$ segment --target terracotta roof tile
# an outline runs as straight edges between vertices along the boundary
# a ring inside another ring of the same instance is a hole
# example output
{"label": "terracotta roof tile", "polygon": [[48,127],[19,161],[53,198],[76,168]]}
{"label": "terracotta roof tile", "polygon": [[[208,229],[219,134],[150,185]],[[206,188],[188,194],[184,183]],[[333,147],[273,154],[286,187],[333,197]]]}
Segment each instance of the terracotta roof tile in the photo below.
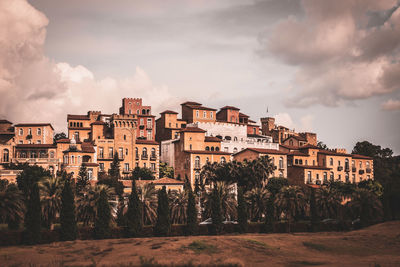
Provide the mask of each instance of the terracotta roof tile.
{"label": "terracotta roof tile", "polygon": [[214,151],[198,150],[184,150],[184,152],[192,154],[207,154],[224,155],[231,155],[232,153],[221,151]]}
{"label": "terracotta roof tile", "polygon": [[54,130],[53,126],[49,123],[22,123],[14,125],[16,127],[29,127],[44,126],[49,126]]}
{"label": "terracotta roof tile", "polygon": [[205,142],[221,142],[222,140],[220,138],[211,136],[206,136],[205,138]]}
{"label": "terracotta roof tile", "polygon": [[159,145],[159,143],[158,142],[153,140],[149,140],[137,139],[136,142],[136,144],[144,144],[155,145]]}
{"label": "terracotta roof tile", "polygon": [[221,110],[228,109],[237,110],[241,110],[239,108],[232,106],[225,106],[221,108]]}
{"label": "terracotta roof tile", "polygon": [[195,102],[191,101],[187,101],[181,104],[182,105],[202,105],[202,104]]}
{"label": "terracotta roof tile", "polygon": [[264,154],[272,154],[285,155],[288,153],[277,150],[269,149],[253,148],[247,148],[243,150],[235,154],[237,154],[241,153],[247,150],[253,151],[257,153]]}
{"label": "terracotta roof tile", "polygon": [[90,120],[90,118],[86,115],[79,115],[67,114],[67,120]]}
{"label": "terracotta roof tile", "polygon": [[187,128],[182,128],[181,132],[206,132],[206,131],[197,127],[185,127]]}
{"label": "terracotta roof tile", "polygon": [[161,114],[177,114],[179,113],[171,110],[166,110],[160,113]]}

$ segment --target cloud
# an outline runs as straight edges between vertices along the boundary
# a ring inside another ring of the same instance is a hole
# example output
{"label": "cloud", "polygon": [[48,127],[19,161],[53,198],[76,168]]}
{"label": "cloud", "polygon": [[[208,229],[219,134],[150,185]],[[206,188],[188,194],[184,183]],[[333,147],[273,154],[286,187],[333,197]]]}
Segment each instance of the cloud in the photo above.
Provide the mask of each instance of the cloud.
{"label": "cloud", "polygon": [[313,129],[312,125],[314,118],[314,116],[310,114],[304,116],[300,118],[300,122],[299,124],[294,122],[291,116],[287,113],[279,113],[274,116],[276,124],[284,126],[290,129],[295,129],[296,131],[303,132],[311,132]]}
{"label": "cloud", "polygon": [[396,100],[390,99],[388,100],[382,104],[382,109],[385,110],[392,111],[396,110],[400,110],[400,100]]}
{"label": "cloud", "polygon": [[392,0],[377,1],[373,0],[343,0],[333,1],[303,0],[302,4],[305,14],[304,18],[291,16],[277,25],[271,35],[261,41],[265,52],[260,55],[273,55],[283,62],[297,67],[297,71],[292,80],[293,94],[287,97],[285,105],[295,107],[307,107],[311,105],[320,104],[327,106],[334,106],[360,99],[364,99],[378,95],[387,94],[399,90],[400,72],[400,13],[399,4]]}
{"label": "cloud", "polygon": [[56,62],[48,57],[43,53],[46,34],[46,27],[49,22],[45,15],[34,8],[25,0],[8,0],[0,2],[0,57],[0,116],[16,122],[51,122],[59,130],[66,130],[66,113],[84,113],[90,110],[100,110],[110,113],[117,112],[123,97],[142,97],[145,103],[153,104],[153,115],[178,103],[179,99],[173,98],[167,86],[163,85],[158,86],[153,84],[150,78],[144,70],[138,67],[130,76],[120,79],[109,77],[102,79],[97,79],[91,71],[82,65],[73,66],[65,62]]}

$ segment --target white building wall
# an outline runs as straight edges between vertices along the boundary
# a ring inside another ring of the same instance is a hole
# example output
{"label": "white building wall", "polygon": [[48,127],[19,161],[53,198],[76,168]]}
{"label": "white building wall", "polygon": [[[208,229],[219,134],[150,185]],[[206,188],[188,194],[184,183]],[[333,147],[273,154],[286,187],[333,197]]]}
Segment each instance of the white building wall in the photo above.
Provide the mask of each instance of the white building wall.
{"label": "white building wall", "polygon": [[170,166],[174,168],[174,161],[175,157],[174,152],[174,145],[173,141],[177,140],[175,139],[171,140],[162,141],[161,144],[160,162],[165,162]]}

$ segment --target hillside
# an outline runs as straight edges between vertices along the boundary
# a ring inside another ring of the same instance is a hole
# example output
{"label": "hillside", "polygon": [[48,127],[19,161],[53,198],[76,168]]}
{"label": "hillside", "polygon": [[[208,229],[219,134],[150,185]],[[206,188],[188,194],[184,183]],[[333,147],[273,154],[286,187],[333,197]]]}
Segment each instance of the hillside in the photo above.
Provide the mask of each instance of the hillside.
{"label": "hillside", "polygon": [[150,262],[168,265],[172,263],[176,265],[191,263],[195,265],[224,264],[243,266],[305,266],[309,265],[332,266],[400,266],[400,221],[375,225],[365,229],[349,232],[309,233],[285,234],[257,234],[213,236],[121,239],[113,239],[96,241],[92,240],[69,242],[59,242],[50,244],[33,246],[7,247],[0,248],[1,266],[137,266],[144,262]]}

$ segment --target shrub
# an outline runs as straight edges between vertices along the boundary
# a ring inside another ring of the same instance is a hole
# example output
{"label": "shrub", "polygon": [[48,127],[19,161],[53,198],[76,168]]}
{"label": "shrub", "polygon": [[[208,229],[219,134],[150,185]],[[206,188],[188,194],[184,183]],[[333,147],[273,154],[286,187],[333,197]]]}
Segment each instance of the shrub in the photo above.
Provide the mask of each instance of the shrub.
{"label": "shrub", "polygon": [[171,226],[169,208],[169,203],[165,185],[164,185],[162,189],[158,191],[158,200],[157,215],[157,219],[156,224],[154,228],[154,234],[157,236],[165,236],[169,234]]}
{"label": "shrub", "polygon": [[211,213],[212,222],[211,227],[211,234],[220,234],[222,229],[222,208],[220,196],[218,192],[218,189],[215,187],[212,192],[211,207],[212,208]]}
{"label": "shrub", "polygon": [[238,190],[238,205],[237,210],[238,216],[239,232],[242,233],[246,232],[248,227],[247,214],[247,209],[242,187],[239,187]]}
{"label": "shrub", "polygon": [[141,233],[143,226],[142,217],[142,206],[137,193],[135,180],[133,180],[132,183],[132,189],[131,193],[129,197],[128,208],[126,215],[126,232],[128,236],[137,236]]}
{"label": "shrub", "polygon": [[188,198],[187,213],[187,217],[186,234],[189,235],[194,235],[197,231],[198,222],[197,221],[197,211],[196,207],[195,198],[194,194],[190,185],[189,186],[187,190],[188,190]]}
{"label": "shrub", "polygon": [[110,227],[111,215],[110,206],[108,202],[108,198],[106,192],[102,190],[99,197],[97,204],[96,203],[97,208],[97,212],[95,222],[94,234],[96,239],[100,239],[107,238],[110,236]]}
{"label": "shrub", "polygon": [[62,200],[60,215],[60,221],[61,225],[60,234],[61,240],[75,240],[77,237],[77,228],[75,212],[75,206],[74,195],[72,189],[70,185],[70,181],[67,179],[64,184],[61,196],[61,202]]}
{"label": "shrub", "polygon": [[36,244],[40,242],[41,232],[41,207],[40,200],[38,183],[36,182],[33,186],[28,200],[27,211],[25,218],[25,225],[26,231],[24,237],[26,244]]}

